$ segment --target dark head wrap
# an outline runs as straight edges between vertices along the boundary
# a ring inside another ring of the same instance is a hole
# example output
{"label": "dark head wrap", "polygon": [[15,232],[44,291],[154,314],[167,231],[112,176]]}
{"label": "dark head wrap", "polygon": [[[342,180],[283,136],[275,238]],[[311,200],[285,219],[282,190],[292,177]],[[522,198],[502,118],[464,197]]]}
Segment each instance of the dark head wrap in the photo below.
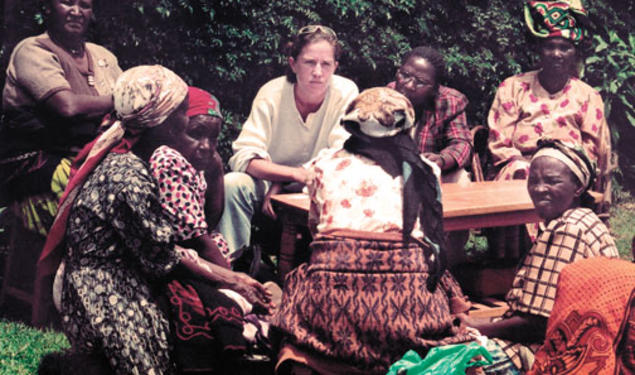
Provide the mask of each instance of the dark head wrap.
{"label": "dark head wrap", "polygon": [[430,274],[428,281],[428,288],[433,291],[439,279],[445,270],[446,264],[444,248],[443,213],[439,180],[433,171],[432,166],[422,159],[412,138],[408,135],[407,130],[414,125],[414,110],[407,98],[396,91],[385,87],[364,90],[348,107],[341,123],[351,133],[351,137],[344,143],[344,150],[366,157],[376,162],[392,177],[403,176],[403,240],[407,243],[412,240],[411,233],[418,217],[424,233],[424,247],[432,252],[429,256]]}
{"label": "dark head wrap", "polygon": [[540,38],[559,37],[568,39],[577,44],[585,38],[586,34],[587,11],[582,6],[581,0],[561,0],[559,1],[530,1],[525,4],[525,20],[530,32],[535,36]]}

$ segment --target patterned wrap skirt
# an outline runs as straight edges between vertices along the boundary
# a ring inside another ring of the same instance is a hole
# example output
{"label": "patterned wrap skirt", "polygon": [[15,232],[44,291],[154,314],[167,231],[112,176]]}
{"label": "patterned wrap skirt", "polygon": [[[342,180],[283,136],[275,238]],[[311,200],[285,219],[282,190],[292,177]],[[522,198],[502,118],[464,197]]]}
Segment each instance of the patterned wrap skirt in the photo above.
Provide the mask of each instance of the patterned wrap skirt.
{"label": "patterned wrap skirt", "polygon": [[[428,276],[427,252],[416,244],[405,245],[399,240],[377,240],[322,235],[311,244],[312,255],[309,264],[302,264],[286,277],[280,311],[274,316],[272,324],[283,332],[283,345],[290,345],[323,358],[350,365],[365,373],[385,373],[391,364],[402,357],[407,350],[413,349],[424,356],[431,347],[470,341],[470,337],[454,324],[453,313],[464,312],[470,307],[456,282],[447,271],[433,293],[425,287]],[[279,367],[285,358],[280,358]]]}

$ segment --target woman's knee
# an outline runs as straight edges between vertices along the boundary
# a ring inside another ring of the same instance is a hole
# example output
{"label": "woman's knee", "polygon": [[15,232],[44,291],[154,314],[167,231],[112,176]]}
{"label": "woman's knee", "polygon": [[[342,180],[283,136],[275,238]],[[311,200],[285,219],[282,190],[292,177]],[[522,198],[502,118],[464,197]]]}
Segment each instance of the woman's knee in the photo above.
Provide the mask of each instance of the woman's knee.
{"label": "woman's knee", "polygon": [[264,181],[255,179],[248,174],[241,172],[230,172],[224,176],[225,196],[226,201],[236,201],[236,200],[245,202],[250,201],[255,201],[261,199],[264,195],[265,190]]}

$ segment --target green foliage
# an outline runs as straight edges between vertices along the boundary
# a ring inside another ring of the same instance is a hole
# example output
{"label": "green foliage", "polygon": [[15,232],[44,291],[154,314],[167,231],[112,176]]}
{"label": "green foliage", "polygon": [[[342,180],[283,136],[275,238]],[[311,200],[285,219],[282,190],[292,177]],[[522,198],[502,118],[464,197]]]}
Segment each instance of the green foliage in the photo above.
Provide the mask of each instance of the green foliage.
{"label": "green foliage", "polygon": [[4,321],[0,321],[0,375],[22,375],[35,374],[42,356],[49,352],[61,350],[68,348],[69,344],[66,338],[63,334],[52,331],[43,331],[28,327],[23,324]]}
{"label": "green foliage", "polygon": [[[489,0],[460,0],[443,2],[430,0],[275,0],[264,2],[253,0],[145,0],[115,1],[95,0],[96,21],[90,39],[105,46],[117,55],[123,68],[141,64],[162,64],[174,70],[190,83],[209,90],[219,97],[229,118],[221,144],[223,157],[227,158],[231,152],[229,147],[250,109],[251,102],[259,87],[267,81],[284,73],[286,61],[282,48],[296,29],[307,23],[320,23],[331,26],[338,33],[344,50],[338,73],[354,80],[361,89],[384,84],[392,80],[402,55],[413,46],[429,44],[446,54],[448,72],[446,84],[465,93],[469,97],[468,118],[472,124],[484,124],[497,85],[507,76],[534,68],[536,54],[523,22],[523,1]],[[613,2],[609,0],[586,0],[593,24],[602,26],[596,31],[585,77],[592,85],[599,88],[607,104],[607,111],[616,141],[619,134],[624,139],[623,127],[633,128],[632,72],[633,38],[631,19],[625,15],[635,13],[633,2]],[[37,33],[40,14],[35,0],[13,1],[20,21],[14,25],[20,38]],[[635,177],[635,168],[622,164],[622,171]],[[0,56],[6,64],[6,54],[0,50]],[[5,41],[5,52],[11,48]]]}
{"label": "green foliage", "polygon": [[635,72],[633,68],[635,64],[635,35],[631,34],[622,38],[615,30],[604,29],[594,37],[594,45],[593,54],[586,58],[584,79],[594,86],[601,94],[605,104],[605,109],[612,132],[613,147],[620,151],[619,168],[618,172],[621,181],[628,186],[635,186],[635,149],[631,146],[635,136],[635,89],[633,85],[635,81]]}

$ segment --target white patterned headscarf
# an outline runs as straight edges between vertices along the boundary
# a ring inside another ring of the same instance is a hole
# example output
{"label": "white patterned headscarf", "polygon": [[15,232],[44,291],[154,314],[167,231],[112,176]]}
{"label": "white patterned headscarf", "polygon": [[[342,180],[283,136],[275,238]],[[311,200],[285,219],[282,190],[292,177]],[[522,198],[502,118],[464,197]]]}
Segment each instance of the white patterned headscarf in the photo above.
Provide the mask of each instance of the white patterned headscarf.
{"label": "white patterned headscarf", "polygon": [[404,96],[396,91],[385,87],[369,88],[364,91],[351,103],[342,119],[342,124],[349,122],[354,122],[358,124],[361,132],[369,136],[377,138],[388,137],[393,136],[413,126],[415,115],[413,107],[409,100]]}
{"label": "white patterned headscarf", "polygon": [[159,65],[144,65],[128,69],[120,75],[116,82],[113,94],[115,113],[126,129],[144,129],[154,127],[163,123],[169,116],[184,100],[188,92],[188,86],[180,77],[170,70]]}

